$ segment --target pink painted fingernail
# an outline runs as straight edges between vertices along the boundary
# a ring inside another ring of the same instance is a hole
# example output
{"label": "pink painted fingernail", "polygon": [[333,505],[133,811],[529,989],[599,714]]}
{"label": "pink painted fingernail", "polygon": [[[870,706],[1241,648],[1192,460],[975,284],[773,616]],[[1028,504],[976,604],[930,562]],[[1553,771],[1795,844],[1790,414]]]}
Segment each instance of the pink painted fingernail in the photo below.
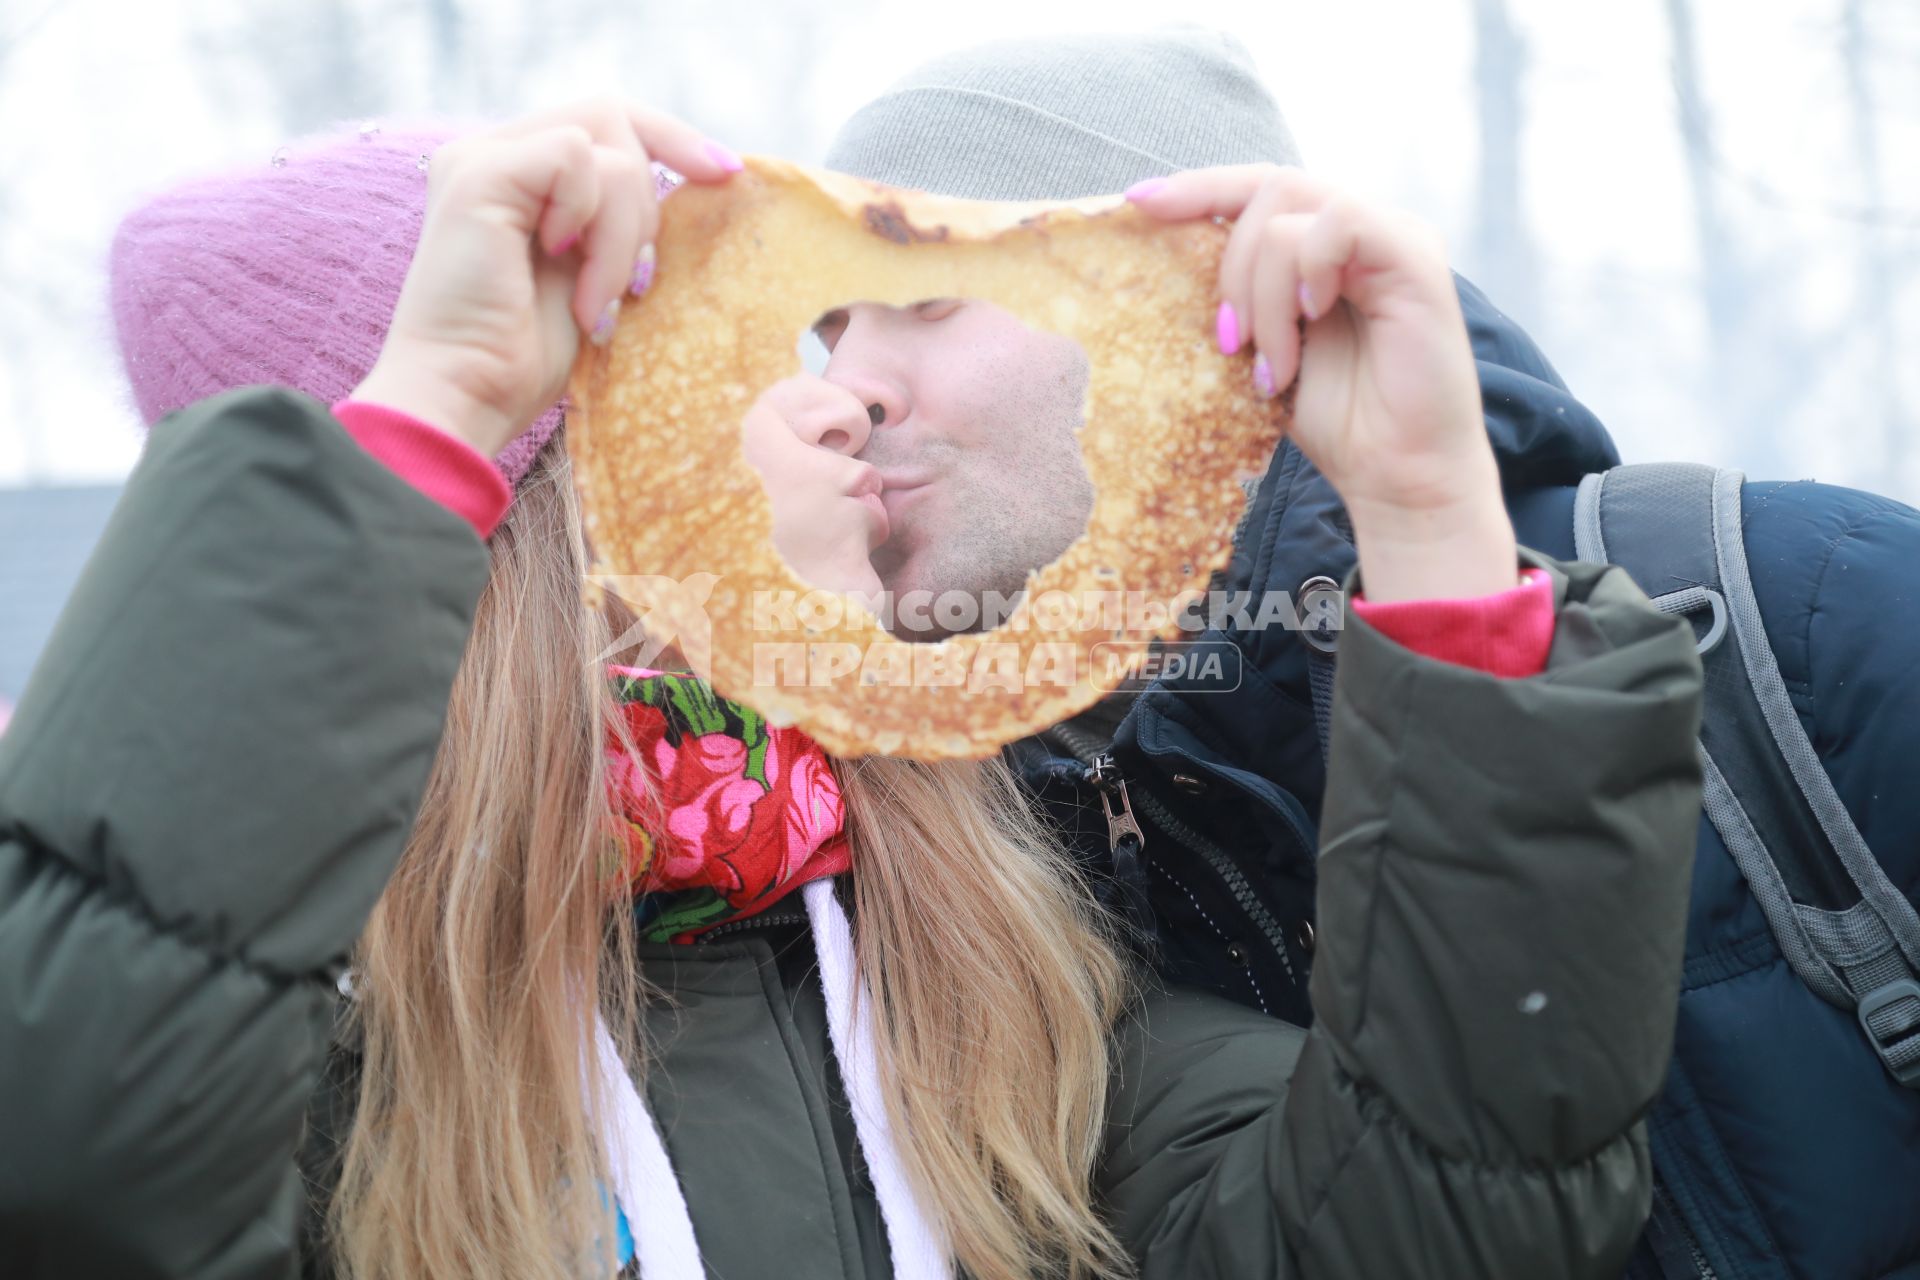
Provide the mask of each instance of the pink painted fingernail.
{"label": "pink painted fingernail", "polygon": [[1276,392],[1271,367],[1263,353],[1256,357],[1253,367],[1252,375],[1257,392],[1264,398],[1272,398]]}
{"label": "pink painted fingernail", "polygon": [[580,239],[579,233],[575,233],[567,237],[551,250],[551,256],[557,257],[562,256],[575,247]]}
{"label": "pink painted fingernail", "polygon": [[1235,310],[1230,302],[1222,302],[1217,313],[1216,330],[1218,344],[1222,355],[1233,355],[1240,348],[1241,340],[1238,319]]}
{"label": "pink painted fingernail", "polygon": [[616,297],[607,303],[590,334],[591,341],[598,346],[605,346],[612,336],[619,313],[620,301]]}
{"label": "pink painted fingernail", "polygon": [[1124,198],[1130,201],[1136,201],[1150,197],[1165,187],[1167,181],[1163,178],[1156,177],[1142,180],[1131,185],[1124,192]]}
{"label": "pink painted fingernail", "polygon": [[1311,289],[1306,282],[1302,280],[1298,289],[1298,298],[1301,310],[1308,320],[1318,320],[1318,315]]}
{"label": "pink painted fingernail", "polygon": [[650,243],[643,247],[634,267],[630,284],[630,293],[636,297],[645,293],[654,279],[656,260],[654,246]]}
{"label": "pink painted fingernail", "polygon": [[703,151],[708,158],[727,172],[740,172],[744,167],[743,162],[735,152],[717,141],[708,140],[703,143]]}

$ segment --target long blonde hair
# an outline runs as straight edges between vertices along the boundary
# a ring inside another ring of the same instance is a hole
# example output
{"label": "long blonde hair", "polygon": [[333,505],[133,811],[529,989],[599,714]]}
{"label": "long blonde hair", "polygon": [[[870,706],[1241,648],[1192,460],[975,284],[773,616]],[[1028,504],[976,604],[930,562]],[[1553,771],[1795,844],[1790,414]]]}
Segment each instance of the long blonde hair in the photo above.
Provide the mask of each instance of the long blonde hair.
{"label": "long blonde hair", "polygon": [[[588,557],[569,464],[558,437],[543,452],[490,545],[493,567],[451,696],[444,737],[409,845],[355,952],[355,1017],[363,1054],[357,1107],[327,1219],[335,1267],[350,1280],[406,1280],[482,1274],[556,1280],[611,1274],[613,1226],[586,1057],[595,1010],[603,1011],[636,1075],[647,1066],[632,1029],[645,988],[635,957],[632,912],[607,900],[608,822],[602,743],[619,722],[599,660],[632,621],[614,599],[595,612],[580,604]],[[853,862],[857,961],[873,992],[875,1047],[884,1094],[907,1170],[972,1280],[1123,1274],[1131,1267],[1092,1199],[1091,1176],[1104,1127],[1112,1027],[1129,994],[1123,954],[1070,863],[999,760],[932,765],[880,757],[833,762],[846,798]]]}

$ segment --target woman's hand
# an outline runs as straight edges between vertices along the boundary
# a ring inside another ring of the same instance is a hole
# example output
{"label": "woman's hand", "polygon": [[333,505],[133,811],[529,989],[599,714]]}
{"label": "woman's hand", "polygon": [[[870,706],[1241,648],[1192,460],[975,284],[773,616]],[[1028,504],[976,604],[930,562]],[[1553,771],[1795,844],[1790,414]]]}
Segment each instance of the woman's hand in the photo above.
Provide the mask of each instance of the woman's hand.
{"label": "woman's hand", "polygon": [[654,157],[694,182],[719,182],[741,167],[734,154],[676,119],[615,99],[580,105],[529,117],[449,142],[432,155],[424,226],[379,358],[354,396],[397,407],[454,434],[491,456],[560,398],[583,331],[602,343],[610,336],[623,294],[643,292],[651,275],[658,209],[650,163]]}
{"label": "woman's hand", "polygon": [[1453,279],[1438,234],[1409,215],[1356,201],[1297,169],[1248,164],[1189,171],[1136,185],[1128,197],[1147,214],[1172,221],[1213,215],[1235,220],[1220,267],[1218,341],[1228,355],[1251,346],[1256,356],[1249,374],[1269,396],[1298,378],[1290,436],[1340,492],[1353,522],[1367,598],[1378,600],[1479,596],[1517,583],[1517,552],[1483,418],[1478,377]]}

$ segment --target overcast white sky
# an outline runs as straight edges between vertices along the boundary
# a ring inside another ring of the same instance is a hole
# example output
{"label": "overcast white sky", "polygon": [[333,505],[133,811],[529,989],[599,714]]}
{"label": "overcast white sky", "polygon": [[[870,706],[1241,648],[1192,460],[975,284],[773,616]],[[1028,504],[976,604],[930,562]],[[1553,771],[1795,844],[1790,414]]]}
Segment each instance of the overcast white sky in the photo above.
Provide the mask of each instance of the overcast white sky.
{"label": "overcast white sky", "polygon": [[[1744,465],[1754,476],[1815,477],[1920,498],[1920,160],[1920,5],[1911,0],[1693,0],[1702,77],[1720,158],[1717,192],[1757,333],[1740,352],[1755,378],[1786,376],[1778,407],[1730,406],[1712,393],[1696,225],[1674,108],[1670,0],[1508,0],[1530,54],[1524,122],[1525,210],[1536,247],[1537,300],[1522,318],[1632,458],[1682,457]],[[223,0],[0,0],[0,485],[113,480],[131,465],[140,443],[105,321],[101,264],[116,219],[143,193],[192,172],[271,153],[287,137],[286,102],[272,87],[307,55],[296,37],[312,3]],[[347,0],[356,53],[327,117],[453,109],[504,114],[609,87],[659,102],[740,148],[817,161],[836,123],[906,66],[934,52],[1004,34],[1140,27],[1198,15],[1194,6],[1103,0],[968,0],[962,5],[838,0],[735,0],[714,4],[553,0],[536,8],[495,0]],[[1472,252],[1476,154],[1474,0],[1215,0],[1203,14],[1251,46],[1314,170],[1420,212],[1448,232],[1467,275],[1496,271]],[[1862,66],[1880,153],[1881,211],[1857,216],[1872,194],[1856,159],[1859,120],[1843,61],[1842,20],[1852,6],[1871,35]],[[436,5],[467,16],[461,64],[435,78],[425,33]],[[1869,306],[1876,279],[1888,289],[1883,315]]]}

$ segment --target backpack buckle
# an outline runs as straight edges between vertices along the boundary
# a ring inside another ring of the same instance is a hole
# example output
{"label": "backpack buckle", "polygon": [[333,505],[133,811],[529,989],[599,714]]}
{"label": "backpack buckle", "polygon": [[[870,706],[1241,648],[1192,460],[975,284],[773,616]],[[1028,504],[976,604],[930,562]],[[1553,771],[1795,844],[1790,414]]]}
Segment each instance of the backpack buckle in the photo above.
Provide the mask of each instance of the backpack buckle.
{"label": "backpack buckle", "polygon": [[1653,598],[1650,602],[1663,613],[1687,615],[1697,612],[1703,607],[1710,609],[1710,620],[1706,632],[1697,639],[1696,650],[1702,657],[1716,649],[1726,636],[1728,625],[1728,609],[1722,592],[1703,586],[1691,586]]}
{"label": "backpack buckle", "polygon": [[[1920,983],[1912,979],[1899,979],[1883,985],[1861,997],[1857,1004],[1857,1016],[1884,1065],[1899,1083],[1905,1087],[1920,1089]],[[1904,1016],[1891,1012],[1892,1007],[1908,1000],[1913,1006]]]}

